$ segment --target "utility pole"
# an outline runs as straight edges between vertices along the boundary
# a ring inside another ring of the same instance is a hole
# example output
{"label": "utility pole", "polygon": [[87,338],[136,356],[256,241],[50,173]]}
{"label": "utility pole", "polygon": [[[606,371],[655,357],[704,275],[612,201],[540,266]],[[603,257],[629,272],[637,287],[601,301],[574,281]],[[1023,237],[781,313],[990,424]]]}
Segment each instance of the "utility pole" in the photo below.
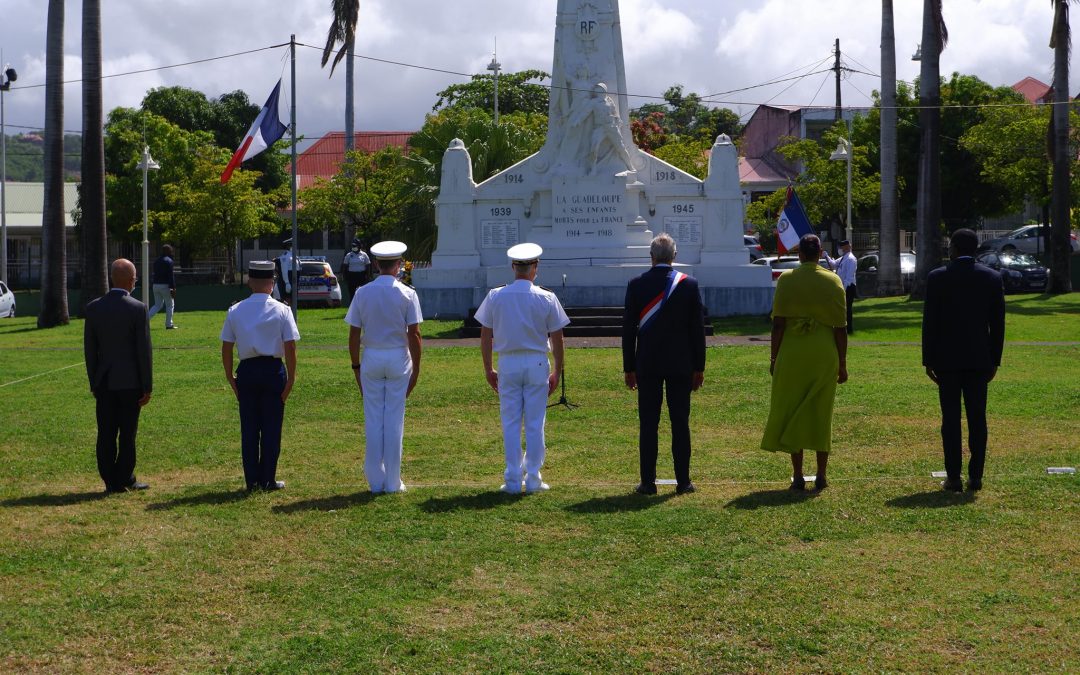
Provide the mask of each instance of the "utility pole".
{"label": "utility pole", "polygon": [[835,121],[839,122],[842,118],[841,79],[841,57],[840,42],[838,38],[835,41],[835,59],[834,63],[835,83]]}

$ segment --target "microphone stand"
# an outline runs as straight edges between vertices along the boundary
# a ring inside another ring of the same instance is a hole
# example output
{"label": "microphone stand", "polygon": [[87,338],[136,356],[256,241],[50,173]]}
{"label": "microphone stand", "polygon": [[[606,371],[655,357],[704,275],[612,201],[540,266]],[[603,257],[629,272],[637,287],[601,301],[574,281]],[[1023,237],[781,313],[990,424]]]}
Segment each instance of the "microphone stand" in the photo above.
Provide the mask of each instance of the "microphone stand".
{"label": "microphone stand", "polygon": [[561,394],[558,401],[547,406],[549,408],[559,406],[563,406],[570,410],[577,409],[578,405],[570,403],[566,396],[566,388],[565,365],[560,372],[560,378]]}

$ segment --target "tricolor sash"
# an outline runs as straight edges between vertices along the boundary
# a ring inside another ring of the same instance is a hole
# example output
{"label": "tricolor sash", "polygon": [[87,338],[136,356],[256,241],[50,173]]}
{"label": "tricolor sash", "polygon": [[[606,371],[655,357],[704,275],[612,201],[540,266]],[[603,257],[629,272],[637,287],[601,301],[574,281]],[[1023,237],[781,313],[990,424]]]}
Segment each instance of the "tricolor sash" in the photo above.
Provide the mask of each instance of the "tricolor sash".
{"label": "tricolor sash", "polygon": [[679,283],[686,279],[688,275],[672,269],[667,276],[667,282],[663,291],[659,294],[643,308],[639,317],[639,321],[638,334],[642,333],[652,324],[669,297]]}

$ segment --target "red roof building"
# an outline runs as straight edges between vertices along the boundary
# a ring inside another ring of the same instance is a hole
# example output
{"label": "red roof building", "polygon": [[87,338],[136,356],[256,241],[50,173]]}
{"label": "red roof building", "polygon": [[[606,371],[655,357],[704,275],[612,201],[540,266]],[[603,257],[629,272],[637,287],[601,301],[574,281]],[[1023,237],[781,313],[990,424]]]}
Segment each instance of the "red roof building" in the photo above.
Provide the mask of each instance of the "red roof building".
{"label": "red roof building", "polygon": [[1053,98],[1053,90],[1052,86],[1046,84],[1030,76],[1012,85],[1012,89],[1023,95],[1028,102],[1032,104],[1051,103]]}
{"label": "red roof building", "polygon": [[[344,158],[345,132],[329,132],[297,157],[298,188],[302,189],[311,186],[318,177],[328,179],[335,175]],[[354,149],[369,153],[373,153],[387,147],[396,147],[403,151],[407,150],[409,138],[416,132],[394,131],[365,131],[354,133]]]}

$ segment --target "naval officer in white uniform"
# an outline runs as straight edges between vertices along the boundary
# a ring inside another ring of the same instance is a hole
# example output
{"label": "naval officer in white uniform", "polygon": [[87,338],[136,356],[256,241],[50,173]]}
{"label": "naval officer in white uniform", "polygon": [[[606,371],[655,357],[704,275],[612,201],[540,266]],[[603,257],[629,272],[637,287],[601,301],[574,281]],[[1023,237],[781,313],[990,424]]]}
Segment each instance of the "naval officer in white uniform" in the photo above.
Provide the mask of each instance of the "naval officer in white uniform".
{"label": "naval officer in white uniform", "polygon": [[[481,347],[486,379],[499,396],[506,464],[503,491],[514,494],[522,490],[522,424],[525,430],[524,487],[526,492],[547,490],[549,486],[543,482],[540,471],[545,459],[544,427],[548,397],[558,385],[563,367],[563,329],[570,322],[555,294],[534,284],[542,248],[536,244],[525,243],[509,248],[508,253],[516,278],[510,285],[491,290],[474,316],[481,325]],[[492,350],[499,354],[498,370],[493,369]],[[554,358],[554,371],[550,369],[547,355],[550,350]]]}
{"label": "naval officer in white uniform", "polygon": [[[372,494],[406,491],[400,476],[406,399],[415,386],[420,372],[422,314],[416,291],[396,278],[403,262],[402,257],[408,247],[402,242],[384,241],[370,248],[380,276],[356,290],[344,321],[350,325],[349,348],[352,365],[363,401],[366,440],[364,470]],[[361,341],[364,347],[362,363],[360,349]]]}

